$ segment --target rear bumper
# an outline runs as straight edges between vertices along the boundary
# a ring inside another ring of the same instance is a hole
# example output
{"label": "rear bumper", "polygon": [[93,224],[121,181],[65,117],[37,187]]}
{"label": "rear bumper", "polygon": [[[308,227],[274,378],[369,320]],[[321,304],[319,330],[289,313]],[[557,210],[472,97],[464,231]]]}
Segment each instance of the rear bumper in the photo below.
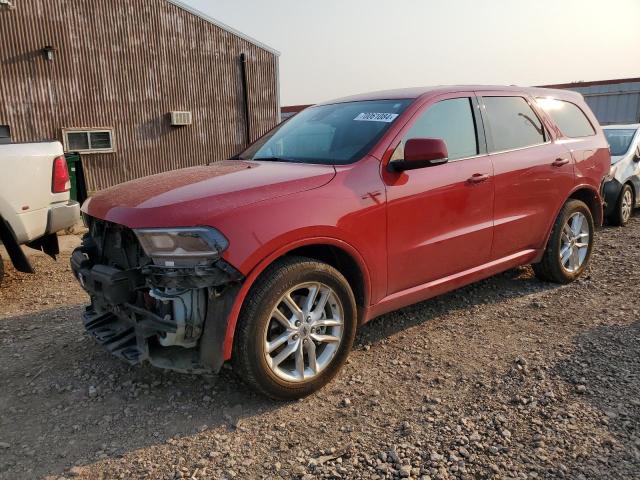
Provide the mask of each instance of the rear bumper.
{"label": "rear bumper", "polygon": [[80,217],[80,204],[76,201],[71,200],[65,203],[52,205],[49,209],[47,219],[46,234],[56,233],[61,230],[71,227],[77,223]]}

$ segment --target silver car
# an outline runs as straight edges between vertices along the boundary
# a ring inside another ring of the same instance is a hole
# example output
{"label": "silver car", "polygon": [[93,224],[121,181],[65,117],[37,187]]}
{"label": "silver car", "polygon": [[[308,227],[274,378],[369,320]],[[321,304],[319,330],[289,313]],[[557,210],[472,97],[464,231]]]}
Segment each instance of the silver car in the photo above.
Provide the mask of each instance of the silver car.
{"label": "silver car", "polygon": [[625,125],[610,125],[602,128],[609,143],[611,152],[611,171],[603,188],[606,205],[605,215],[610,225],[624,226],[630,219],[633,209],[640,205],[640,124],[629,124]]}

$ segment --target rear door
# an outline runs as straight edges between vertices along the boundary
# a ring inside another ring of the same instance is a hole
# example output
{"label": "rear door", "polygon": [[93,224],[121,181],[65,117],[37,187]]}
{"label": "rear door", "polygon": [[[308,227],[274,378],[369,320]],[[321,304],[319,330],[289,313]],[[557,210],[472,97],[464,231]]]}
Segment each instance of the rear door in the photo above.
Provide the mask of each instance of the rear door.
{"label": "rear door", "polygon": [[404,143],[411,138],[440,138],[446,142],[449,154],[449,163],[403,172],[390,172],[384,168],[382,174],[387,189],[388,257],[388,295],[472,268],[489,261],[492,240],[494,183],[491,161],[486,152],[486,146],[477,101],[472,93],[444,95],[428,101],[394,141],[398,142],[390,161],[403,158]]}
{"label": "rear door", "polygon": [[491,257],[495,260],[526,250],[543,248],[549,228],[560,206],[569,194],[575,182],[573,160],[567,148],[554,142],[531,98],[521,93],[499,92],[483,92],[480,99],[487,135],[489,154],[493,161],[495,179],[494,238]]}

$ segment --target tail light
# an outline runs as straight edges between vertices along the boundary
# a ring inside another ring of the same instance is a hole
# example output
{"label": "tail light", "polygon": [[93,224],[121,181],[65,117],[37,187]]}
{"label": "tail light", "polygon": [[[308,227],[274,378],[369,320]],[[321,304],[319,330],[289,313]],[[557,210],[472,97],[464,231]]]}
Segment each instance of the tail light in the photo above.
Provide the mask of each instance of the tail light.
{"label": "tail light", "polygon": [[66,160],[62,155],[54,159],[53,168],[52,193],[63,193],[69,191],[71,187],[71,184]]}

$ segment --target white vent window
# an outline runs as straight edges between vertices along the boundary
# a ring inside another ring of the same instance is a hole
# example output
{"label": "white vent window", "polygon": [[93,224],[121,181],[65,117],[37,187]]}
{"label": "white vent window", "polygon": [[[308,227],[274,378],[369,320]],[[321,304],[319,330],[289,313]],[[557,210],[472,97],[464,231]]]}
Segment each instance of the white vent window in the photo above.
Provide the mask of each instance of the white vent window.
{"label": "white vent window", "polygon": [[189,111],[170,111],[171,123],[172,126],[184,126],[192,124],[192,113]]}
{"label": "white vent window", "polygon": [[112,129],[63,129],[65,151],[69,152],[90,153],[108,153],[114,151],[114,137]]}

